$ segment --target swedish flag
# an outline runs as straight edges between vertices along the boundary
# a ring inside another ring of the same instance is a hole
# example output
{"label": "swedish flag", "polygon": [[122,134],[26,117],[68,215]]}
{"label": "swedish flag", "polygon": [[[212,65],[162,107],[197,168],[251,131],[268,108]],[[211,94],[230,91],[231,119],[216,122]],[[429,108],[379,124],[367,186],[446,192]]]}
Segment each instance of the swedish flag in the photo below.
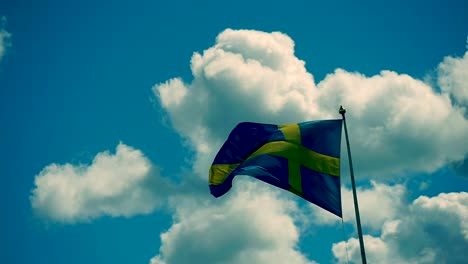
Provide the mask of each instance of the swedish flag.
{"label": "swedish flag", "polygon": [[319,206],[340,217],[342,216],[340,191],[340,151],[342,119],[338,120],[324,120],[284,125],[278,125],[244,122],[237,125],[230,134],[228,138],[216,156],[210,169],[209,180],[210,191],[216,197],[222,196],[231,188],[233,178],[237,175],[248,175],[278,187],[289,191]]}

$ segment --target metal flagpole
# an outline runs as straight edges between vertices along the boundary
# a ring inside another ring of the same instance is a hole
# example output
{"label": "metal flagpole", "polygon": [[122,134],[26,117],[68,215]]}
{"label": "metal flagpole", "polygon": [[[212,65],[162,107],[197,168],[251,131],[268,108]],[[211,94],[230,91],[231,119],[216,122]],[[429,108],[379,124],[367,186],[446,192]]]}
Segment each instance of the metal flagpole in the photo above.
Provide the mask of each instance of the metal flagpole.
{"label": "metal flagpole", "polygon": [[363,264],[367,264],[366,258],[363,238],[360,220],[359,210],[355,184],[353,168],[351,156],[350,146],[349,141],[347,129],[345,115],[346,111],[341,105],[339,111],[339,112],[342,116],[344,124],[345,135],[347,147],[349,163],[350,168],[351,180],[352,187],[353,193],[354,203],[356,218],[358,234],[359,238],[361,255],[362,261]]}

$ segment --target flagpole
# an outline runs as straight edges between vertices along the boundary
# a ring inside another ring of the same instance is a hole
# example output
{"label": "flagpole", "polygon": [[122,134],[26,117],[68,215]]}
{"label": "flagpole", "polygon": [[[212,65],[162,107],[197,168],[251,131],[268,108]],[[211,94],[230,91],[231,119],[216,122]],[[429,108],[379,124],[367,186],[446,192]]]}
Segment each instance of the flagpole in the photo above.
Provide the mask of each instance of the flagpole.
{"label": "flagpole", "polygon": [[352,163],[350,147],[347,129],[345,115],[346,111],[341,105],[339,111],[339,112],[342,116],[344,125],[345,135],[347,147],[348,156],[350,169],[351,179],[352,188],[353,192],[354,203],[355,211],[357,226],[358,233],[360,245],[361,256],[362,262],[363,264],[367,264],[366,258],[363,238],[360,220],[359,210],[357,197],[354,176],[353,167]]}

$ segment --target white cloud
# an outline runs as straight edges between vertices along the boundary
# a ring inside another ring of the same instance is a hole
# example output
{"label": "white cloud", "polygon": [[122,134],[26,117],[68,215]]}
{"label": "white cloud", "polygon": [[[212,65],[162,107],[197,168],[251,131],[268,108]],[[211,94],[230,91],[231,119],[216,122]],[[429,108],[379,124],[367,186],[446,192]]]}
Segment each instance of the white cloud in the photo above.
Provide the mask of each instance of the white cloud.
{"label": "white cloud", "polygon": [[[398,219],[386,222],[382,229],[381,237],[364,236],[368,263],[410,263],[414,264],[433,263],[466,263],[468,259],[466,252],[468,244],[468,192],[460,193],[443,193],[431,198],[424,196],[420,197],[413,202],[407,211],[401,212]],[[347,241],[350,258],[353,263],[360,263],[360,253],[358,240],[354,238]],[[346,263],[345,241],[333,245],[333,254],[338,259],[338,263]]]}
{"label": "white cloud", "polygon": [[327,76],[318,86],[320,93],[317,103],[323,108],[333,112],[333,106],[342,103],[351,109],[347,115],[355,167],[358,175],[365,174],[376,176],[392,176],[410,171],[431,172],[454,160],[462,160],[468,151],[468,145],[458,143],[464,141],[468,132],[468,121],[463,117],[463,113],[453,106],[447,96],[436,93],[426,84],[407,75],[402,75],[388,71],[383,71],[378,76],[366,77],[357,73],[350,73],[343,70],[338,70],[333,74]]}
{"label": "white cloud", "polygon": [[166,110],[175,129],[192,144],[196,154],[194,169],[200,176],[206,177],[206,171],[215,153],[227,136],[229,132],[238,122],[249,121],[281,124],[313,119],[338,118],[337,108],[342,104],[348,109],[347,117],[357,175],[390,176],[411,171],[431,172],[451,162],[462,160],[468,152],[468,145],[458,143],[464,141],[468,132],[468,123],[461,110],[453,106],[447,95],[437,93],[427,84],[410,76],[389,71],[383,71],[378,75],[369,77],[339,69],[316,85],[312,75],[306,71],[304,62],[294,55],[294,42],[287,36],[278,32],[268,33],[250,30],[234,30],[228,29],[218,35],[214,46],[201,53],[196,53],[192,56],[191,67],[194,79],[191,83],[184,83],[179,77],[153,87],[154,94],[160,99],[162,107]]}
{"label": "white cloud", "polygon": [[[448,94],[455,104],[463,108],[465,116],[468,116],[468,52],[465,52],[464,57],[459,57],[447,56],[438,67],[438,84],[442,92]],[[468,155],[465,155],[465,159],[458,162],[454,162],[452,168],[458,174],[464,176],[468,176]],[[467,50],[468,48],[468,37],[467,39]]]}
{"label": "white cloud", "polygon": [[466,52],[462,58],[454,57],[449,56],[445,58],[438,68],[438,79],[439,85],[442,91],[452,96],[459,103],[465,106],[468,106],[468,52]]}
{"label": "white cloud", "polygon": [[142,153],[143,152],[121,143],[117,146],[115,154],[107,152],[97,153],[91,165],[51,164],[44,168],[35,178],[35,185],[30,198],[32,207],[37,214],[43,218],[58,222],[69,223],[87,220],[105,215],[114,216],[124,216],[128,217],[137,214],[145,214],[151,212],[161,205],[165,195],[170,191],[171,185],[158,175],[158,171]]}
{"label": "white cloud", "polygon": [[[385,222],[389,220],[394,219],[399,216],[399,214],[404,206],[405,201],[404,197],[407,189],[402,185],[398,184],[392,186],[371,181],[371,188],[357,188],[359,206],[362,226],[370,229],[374,231],[380,230]],[[342,199],[343,217],[344,221],[354,224],[355,222],[355,216],[352,192],[349,188],[342,187],[341,191]],[[312,222],[319,225],[331,225],[340,223],[340,219],[332,214],[312,204],[310,206],[313,215]]]}
{"label": "white cloud", "polygon": [[5,29],[6,21],[6,17],[2,16],[4,17],[0,17],[0,62],[4,56],[5,56],[7,48],[11,45],[10,41],[11,37],[11,33],[10,33]]}
{"label": "white cloud", "polygon": [[309,89],[314,84],[312,75],[306,72],[303,62],[294,56],[294,43],[289,37],[278,32],[268,33],[246,30],[226,30],[217,37],[217,42],[215,46],[206,50],[202,54],[196,53],[192,56],[191,65],[194,81],[189,85],[176,78],[154,86],[153,90],[170,117],[174,128],[184,137],[189,139],[197,154],[197,162],[194,161],[196,172],[205,179],[207,166],[212,162],[215,152],[226,138],[229,132],[240,121],[278,122],[283,123],[295,122],[298,118],[304,120],[314,112],[312,101],[312,94]]}
{"label": "white cloud", "polygon": [[293,219],[290,215],[297,211],[296,203],[278,196],[278,191],[272,192],[270,188],[263,184],[240,178],[236,180],[236,187],[227,196],[220,199],[199,200],[177,199],[173,202],[177,205],[174,223],[170,229],[161,235],[162,244],[159,254],[151,260],[151,264],[202,263],[221,263],[225,264],[244,263],[277,263],[308,264],[316,263],[309,260],[296,249],[299,238],[299,233]]}

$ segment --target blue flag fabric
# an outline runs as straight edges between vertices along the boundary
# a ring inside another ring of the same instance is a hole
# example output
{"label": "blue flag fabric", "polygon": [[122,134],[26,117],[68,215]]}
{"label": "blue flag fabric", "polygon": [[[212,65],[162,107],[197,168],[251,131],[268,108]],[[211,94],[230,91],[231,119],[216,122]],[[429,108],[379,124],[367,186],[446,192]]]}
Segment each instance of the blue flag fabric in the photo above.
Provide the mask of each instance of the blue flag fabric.
{"label": "blue flag fabric", "polygon": [[237,175],[248,175],[280,188],[290,191],[310,202],[342,218],[340,187],[340,151],[342,119],[339,120],[323,120],[284,125],[278,125],[244,122],[237,125],[230,134],[228,138],[216,156],[210,169],[209,178],[210,192],[216,197],[220,197],[230,190],[233,178]]}

